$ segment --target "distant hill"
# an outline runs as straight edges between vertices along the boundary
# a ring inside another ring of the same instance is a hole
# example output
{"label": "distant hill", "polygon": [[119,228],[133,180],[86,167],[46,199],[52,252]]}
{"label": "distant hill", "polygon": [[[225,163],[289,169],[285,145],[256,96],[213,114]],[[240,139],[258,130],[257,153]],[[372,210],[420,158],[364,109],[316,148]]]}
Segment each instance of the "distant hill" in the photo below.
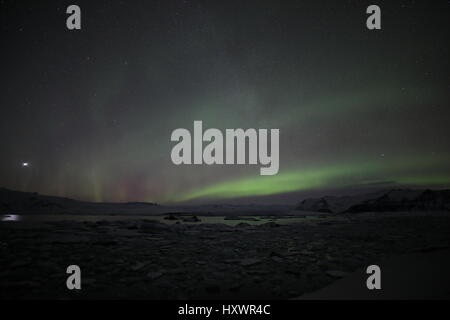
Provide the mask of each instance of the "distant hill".
{"label": "distant hill", "polygon": [[0,214],[75,214],[98,215],[145,215],[174,214],[223,215],[263,215],[282,214],[288,211],[292,210],[292,206],[276,205],[259,205],[255,204],[243,205],[221,204],[189,205],[159,205],[155,203],[147,202],[103,203],[85,202],[67,198],[41,195],[37,193],[14,191],[3,188],[0,188]]}
{"label": "distant hill", "polygon": [[328,196],[317,198],[304,199],[296,208],[296,210],[303,211],[310,211],[330,213],[354,213],[367,212],[424,211],[450,211],[450,190],[421,190],[399,189],[393,189],[395,190],[383,191],[353,196],[344,196],[340,197]]}
{"label": "distant hill", "polygon": [[19,213],[41,213],[45,214],[58,213],[81,214],[139,214],[154,213],[159,206],[154,203],[146,203],[142,202],[136,203],[99,203],[79,201],[67,198],[43,195],[33,192],[27,192],[15,191],[3,188],[0,188],[0,214]]}
{"label": "distant hill", "polygon": [[34,209],[45,208],[49,209],[53,208],[56,209],[61,209],[69,206],[73,206],[81,203],[81,202],[66,198],[46,196],[37,193],[14,191],[3,188],[0,188],[0,212],[7,211],[18,211],[28,209]]}

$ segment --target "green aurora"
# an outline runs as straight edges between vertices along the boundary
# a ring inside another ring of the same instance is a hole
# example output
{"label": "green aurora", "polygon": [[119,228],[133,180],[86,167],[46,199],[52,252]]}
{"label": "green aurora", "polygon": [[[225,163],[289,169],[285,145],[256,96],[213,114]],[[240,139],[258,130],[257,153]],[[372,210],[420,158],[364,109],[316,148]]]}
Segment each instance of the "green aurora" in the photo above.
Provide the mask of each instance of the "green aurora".
{"label": "green aurora", "polygon": [[425,158],[418,160],[398,160],[387,162],[381,161],[377,162],[361,161],[360,162],[292,170],[273,176],[258,176],[239,179],[219,183],[189,192],[174,200],[183,201],[201,198],[220,199],[225,199],[254,196],[264,196],[290,192],[349,187],[353,185],[367,185],[385,182],[387,178],[397,186],[408,186],[445,187],[450,185],[450,174],[443,175],[441,170],[439,174],[424,175],[419,172],[424,170],[445,169],[450,159],[437,159]]}

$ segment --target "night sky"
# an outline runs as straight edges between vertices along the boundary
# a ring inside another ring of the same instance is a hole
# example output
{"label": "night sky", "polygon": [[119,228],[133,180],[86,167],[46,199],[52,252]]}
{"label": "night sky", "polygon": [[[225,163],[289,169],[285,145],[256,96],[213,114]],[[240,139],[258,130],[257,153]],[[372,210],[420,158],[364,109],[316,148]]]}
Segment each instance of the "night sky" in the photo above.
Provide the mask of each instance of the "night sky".
{"label": "night sky", "polygon": [[[450,3],[446,1],[237,1],[117,1],[107,0],[46,1],[0,0],[0,187],[93,201],[152,201],[160,203],[174,203],[182,201],[213,202],[283,202],[287,194],[296,195],[372,186],[441,188],[450,186]],[[273,176],[259,176],[260,165],[174,165],[171,161],[171,132],[177,128],[193,129],[193,120],[202,120],[204,128],[280,128],[280,172]],[[66,27],[66,7],[71,4],[80,5],[82,12],[82,30],[70,32]],[[381,6],[382,30],[367,30],[365,10],[370,3]]]}

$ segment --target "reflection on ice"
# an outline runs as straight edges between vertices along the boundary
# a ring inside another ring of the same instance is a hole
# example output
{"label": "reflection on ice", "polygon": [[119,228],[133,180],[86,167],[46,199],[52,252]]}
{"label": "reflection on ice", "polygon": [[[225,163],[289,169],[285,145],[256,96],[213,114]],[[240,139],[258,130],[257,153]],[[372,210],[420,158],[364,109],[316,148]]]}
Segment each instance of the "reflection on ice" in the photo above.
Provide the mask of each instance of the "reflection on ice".
{"label": "reflection on ice", "polygon": [[0,219],[0,221],[20,221],[20,216],[18,215],[2,215]]}

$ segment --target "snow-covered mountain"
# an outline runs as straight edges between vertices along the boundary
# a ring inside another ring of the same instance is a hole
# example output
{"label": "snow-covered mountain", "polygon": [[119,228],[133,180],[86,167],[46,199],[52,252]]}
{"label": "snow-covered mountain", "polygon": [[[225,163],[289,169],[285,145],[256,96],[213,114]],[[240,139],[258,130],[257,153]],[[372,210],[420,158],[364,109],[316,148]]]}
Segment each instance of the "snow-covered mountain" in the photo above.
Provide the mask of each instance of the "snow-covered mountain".
{"label": "snow-covered mountain", "polygon": [[422,190],[394,189],[396,190],[382,191],[360,195],[339,197],[329,196],[306,199],[299,204],[296,209],[300,211],[311,211],[331,213],[348,213],[371,212],[406,211],[435,211],[437,210],[450,211],[450,190]]}

